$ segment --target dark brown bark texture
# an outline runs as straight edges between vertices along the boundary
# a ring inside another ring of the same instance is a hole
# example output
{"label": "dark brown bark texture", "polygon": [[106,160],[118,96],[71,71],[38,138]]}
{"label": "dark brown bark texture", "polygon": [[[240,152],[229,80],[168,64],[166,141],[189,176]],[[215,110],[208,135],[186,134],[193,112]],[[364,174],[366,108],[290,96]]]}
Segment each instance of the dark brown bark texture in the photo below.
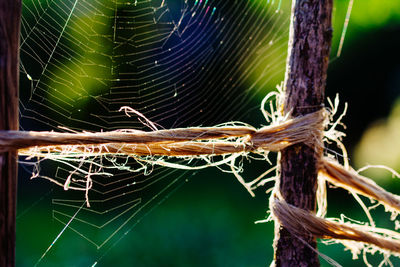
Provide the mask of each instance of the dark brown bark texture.
{"label": "dark brown bark texture", "polygon": [[[331,24],[332,0],[293,0],[288,59],[285,77],[285,113],[290,113],[292,117],[304,115],[323,108],[324,94],[332,33]],[[304,145],[300,144],[286,148],[280,153],[280,175],[279,188],[282,196],[286,202],[302,209],[316,211],[316,196],[318,163],[323,151]],[[287,229],[277,225],[275,236],[275,266],[319,266],[316,241],[314,237],[305,233],[301,238],[293,236]]]}
{"label": "dark brown bark texture", "polygon": [[[17,0],[1,0],[0,3],[0,130],[18,130],[18,89],[19,73],[18,69],[19,59],[19,41],[20,25],[21,1]],[[0,153],[0,266],[15,266],[15,229],[16,201],[17,173],[17,150],[4,153]]]}

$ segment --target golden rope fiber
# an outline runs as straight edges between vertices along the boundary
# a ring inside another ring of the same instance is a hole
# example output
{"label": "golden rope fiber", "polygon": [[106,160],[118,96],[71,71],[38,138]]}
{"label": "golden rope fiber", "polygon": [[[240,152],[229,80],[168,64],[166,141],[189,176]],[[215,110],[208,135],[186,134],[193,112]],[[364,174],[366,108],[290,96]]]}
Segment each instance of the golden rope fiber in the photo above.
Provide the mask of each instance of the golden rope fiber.
{"label": "golden rope fiber", "polygon": [[92,132],[74,133],[48,132],[36,132],[30,131],[26,132],[16,131],[0,131],[0,151],[4,151],[15,148],[24,149],[36,146],[40,147],[51,146],[73,145],[77,144],[81,145],[104,144],[108,143],[121,144],[140,144],[172,142],[177,142],[193,140],[203,140],[217,138],[235,137],[244,136],[255,132],[255,128],[238,126],[236,127],[229,127],[189,128],[165,130],[154,131],[148,132],[136,130],[117,131],[93,133]]}
{"label": "golden rope fiber", "polygon": [[239,126],[198,128],[190,128],[154,131],[150,132],[138,131],[120,131],[93,133],[88,132],[78,133],[34,132],[0,131],[0,152],[18,148],[20,155],[40,157],[41,155],[54,152],[59,153],[66,150],[76,153],[87,153],[89,149],[92,154],[119,154],[143,156],[147,155],[154,156],[180,156],[219,155],[255,151],[259,149],[269,151],[278,151],[290,145],[302,143],[314,144],[316,138],[322,131],[322,125],[325,120],[325,111],[321,110],[316,112],[289,120],[277,125],[267,126],[257,130],[255,128]]}
{"label": "golden rope fiber", "polygon": [[[67,158],[94,157],[105,155],[122,155],[135,157],[146,156],[191,157],[203,155],[207,156],[237,154],[252,152],[279,151],[294,144],[303,143],[320,150],[324,147],[321,138],[329,117],[334,116],[324,109],[304,116],[284,120],[278,123],[258,129],[248,126],[228,126],[188,128],[165,130],[156,130],[148,132],[135,130],[123,130],[95,133],[88,132],[76,133],[0,131],[0,153],[18,148],[18,154],[24,156],[51,159],[60,155]],[[284,200],[274,199],[271,203],[271,209],[274,217],[286,228],[294,234],[300,237],[306,231],[317,237],[364,242],[389,251],[400,253],[400,235],[396,232],[363,225],[336,222],[318,217],[308,212],[287,204]],[[363,195],[378,201],[390,210],[400,213],[400,197],[386,191],[371,180],[360,175],[352,169],[346,168],[326,156],[320,159],[319,174],[328,181],[351,192]],[[340,143],[339,139],[343,134],[334,129],[340,121],[342,114],[329,130],[325,132],[325,136]],[[337,109],[337,104],[332,107],[334,114]],[[87,191],[91,188],[78,188]],[[172,164],[164,166],[176,166]],[[234,172],[236,176],[240,174]]]}
{"label": "golden rope fiber", "polygon": [[[293,234],[300,237],[304,236],[304,233],[308,233],[316,237],[328,239],[351,240],[371,244],[382,249],[393,252],[400,256],[400,234],[394,231],[361,225],[337,222],[315,216],[314,214],[291,205],[281,200],[275,198],[273,202],[272,209],[273,216],[287,229]],[[382,233],[383,235],[377,234]]]}
{"label": "golden rope fiber", "polygon": [[347,170],[342,166],[336,162],[328,158],[324,158],[322,162],[322,167],[320,170],[320,174],[324,176],[329,182],[337,186],[344,188],[348,191],[357,193],[376,200],[384,204],[384,206],[393,211],[394,210],[400,213],[400,197],[391,193],[386,191],[378,185],[372,180],[360,175],[353,169]]}

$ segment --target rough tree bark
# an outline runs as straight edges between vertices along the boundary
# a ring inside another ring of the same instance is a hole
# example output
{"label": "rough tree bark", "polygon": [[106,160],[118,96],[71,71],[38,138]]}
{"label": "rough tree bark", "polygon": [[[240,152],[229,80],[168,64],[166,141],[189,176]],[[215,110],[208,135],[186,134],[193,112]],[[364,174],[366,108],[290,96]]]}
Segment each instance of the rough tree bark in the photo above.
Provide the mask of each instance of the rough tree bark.
{"label": "rough tree bark", "polygon": [[[21,0],[1,0],[0,3],[0,130],[18,130],[19,126],[18,119],[18,93],[19,73],[18,69],[19,61],[19,42],[20,24],[21,4]],[[17,150],[4,153],[0,153],[0,266],[15,266],[15,226],[16,204],[17,170]]]}
{"label": "rough tree bark", "polygon": [[[332,33],[331,24],[332,0],[293,0],[287,64],[285,78],[285,102],[284,111],[294,117],[304,115],[319,110],[323,106],[324,94]],[[299,144],[287,148],[280,152],[280,171],[281,175],[279,183],[280,193],[286,202],[302,209],[314,211],[316,206],[317,172],[318,161],[322,152],[303,144]],[[274,258],[276,266],[319,266],[318,254],[310,248],[317,249],[315,237],[306,234],[300,239],[292,235],[284,228],[277,224],[275,236],[275,253]]]}

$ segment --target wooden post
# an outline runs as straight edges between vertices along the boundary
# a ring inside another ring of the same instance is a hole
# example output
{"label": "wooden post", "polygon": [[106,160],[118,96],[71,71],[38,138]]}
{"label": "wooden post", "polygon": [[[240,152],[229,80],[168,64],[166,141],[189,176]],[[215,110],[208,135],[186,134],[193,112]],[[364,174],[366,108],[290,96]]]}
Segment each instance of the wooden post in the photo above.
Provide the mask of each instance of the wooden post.
{"label": "wooden post", "polygon": [[[294,117],[313,112],[323,107],[324,95],[332,34],[331,23],[332,0],[293,0],[290,30],[287,65],[284,84],[285,88],[285,102],[284,111]],[[280,158],[280,175],[279,188],[282,196],[286,202],[302,209],[315,211],[316,207],[316,198],[318,163],[322,151],[318,151],[303,144],[299,144],[287,148],[281,151]],[[316,241],[313,236],[305,234],[301,239],[292,235],[284,228],[277,224],[274,243],[275,251],[274,259],[276,266],[319,266],[319,260],[316,251]]]}
{"label": "wooden post", "polygon": [[[21,5],[21,0],[1,0],[0,3],[0,130],[18,130],[19,126],[18,115],[18,94],[19,72],[19,44]],[[17,150],[4,153],[0,153],[0,266],[15,266],[15,228],[17,176]]]}

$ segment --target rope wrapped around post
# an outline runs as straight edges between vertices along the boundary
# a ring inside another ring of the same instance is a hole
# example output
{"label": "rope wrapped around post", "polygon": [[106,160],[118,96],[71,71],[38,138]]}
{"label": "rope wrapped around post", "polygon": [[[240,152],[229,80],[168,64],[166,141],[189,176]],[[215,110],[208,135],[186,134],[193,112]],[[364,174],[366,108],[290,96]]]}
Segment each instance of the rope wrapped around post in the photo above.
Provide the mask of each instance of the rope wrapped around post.
{"label": "rope wrapped around post", "polygon": [[400,257],[400,234],[396,232],[384,229],[381,229],[364,225],[359,225],[348,223],[343,223],[318,217],[314,214],[293,206],[277,198],[274,198],[272,209],[273,216],[294,235],[300,237],[306,232],[311,234],[316,237],[327,239],[349,240],[366,243],[391,252]]}
{"label": "rope wrapped around post", "polygon": [[238,126],[204,127],[161,130],[149,132],[134,130],[125,130],[109,132],[92,133],[88,132],[78,133],[36,132],[0,131],[0,152],[18,148],[20,155],[40,157],[42,154],[62,151],[69,146],[75,152],[85,152],[88,147],[92,149],[95,154],[119,154],[143,156],[147,155],[156,156],[182,156],[217,155],[256,151],[256,150],[279,151],[288,146],[299,143],[313,143],[314,137],[322,132],[321,126],[326,119],[325,110],[321,110],[304,116],[291,119],[277,125],[267,126],[257,130],[251,127]]}
{"label": "rope wrapped around post", "polygon": [[[321,141],[321,135],[331,139],[339,139],[343,134],[334,130],[342,116],[335,123],[329,121],[333,116],[325,108],[309,114],[289,119],[280,117],[274,124],[259,129],[249,126],[234,126],[200,127],[165,130],[156,130],[148,132],[135,130],[123,130],[95,133],[88,132],[76,133],[40,132],[0,131],[0,152],[18,149],[19,155],[31,157],[46,158],[53,154],[63,154],[69,157],[113,155],[132,156],[139,157],[143,156],[192,157],[203,155],[215,156],[220,155],[255,153],[270,151],[278,152],[289,146],[300,143],[306,144],[319,150],[325,146]],[[277,220],[293,234],[299,238],[306,232],[318,237],[327,239],[350,240],[369,244],[389,252],[393,255],[400,256],[400,234],[395,232],[370,226],[339,222],[318,217],[311,212],[300,209],[287,203],[280,197],[275,187],[270,204],[272,219]],[[392,212],[400,213],[400,197],[386,191],[371,180],[360,175],[351,168],[346,168],[330,157],[322,156],[319,165],[319,178],[350,191],[376,200]],[[72,189],[82,190],[83,189],[70,187]],[[331,128],[326,130],[329,123]]]}

